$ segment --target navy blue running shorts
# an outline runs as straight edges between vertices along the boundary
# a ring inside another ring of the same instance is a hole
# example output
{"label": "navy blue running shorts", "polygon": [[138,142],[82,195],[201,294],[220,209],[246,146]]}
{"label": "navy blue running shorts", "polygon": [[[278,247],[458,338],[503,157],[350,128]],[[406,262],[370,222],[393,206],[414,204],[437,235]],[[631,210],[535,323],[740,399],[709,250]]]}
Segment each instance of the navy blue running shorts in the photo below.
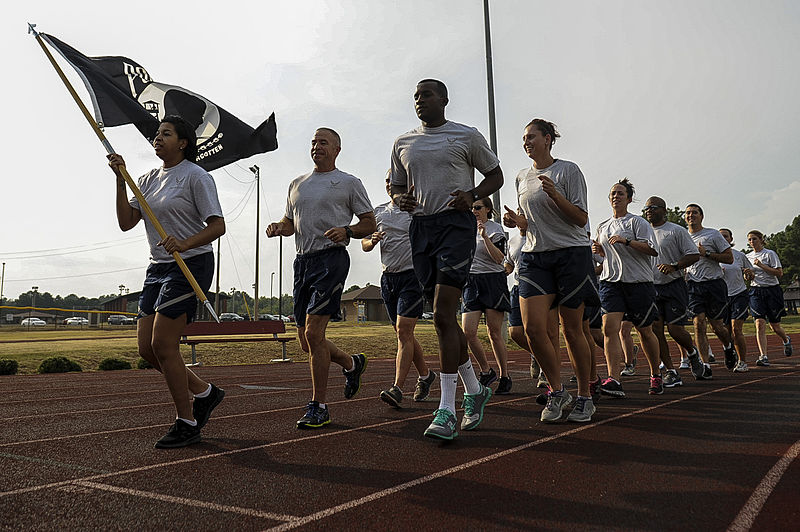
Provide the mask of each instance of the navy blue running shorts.
{"label": "navy blue running shorts", "polygon": [[514,285],[510,292],[510,309],[508,319],[508,323],[510,327],[522,327],[523,325],[520,306],[519,295],[519,285]]}
{"label": "navy blue running shorts", "polygon": [[582,304],[598,307],[600,303],[597,291],[591,280],[594,275],[591,257],[591,248],[587,246],[578,246],[542,252],[522,252],[519,268],[520,298],[544,295],[555,294],[554,306],[559,305],[576,309]]}
{"label": "navy blue running shorts", "polygon": [[589,321],[589,329],[602,329],[602,309],[599,305],[597,306],[585,306],[584,309],[583,321]]}
{"label": "navy blue running shorts", "polygon": [[424,216],[413,216],[409,231],[414,269],[423,289],[425,296],[432,301],[437,283],[463,290],[474,256],[476,244],[477,221],[472,213],[453,210],[448,210],[436,214]]}
{"label": "navy blue running shorts", "polygon": [[689,299],[688,290],[685,280],[682,277],[665,284],[655,285],[656,295],[656,303],[660,317],[666,324],[683,324],[686,319],[689,315],[688,306]]}
{"label": "navy blue running shorts", "polygon": [[322,250],[299,255],[295,258],[293,266],[294,272],[294,285],[293,292],[295,321],[298,327],[305,327],[307,314],[335,316],[339,314],[342,294],[345,281],[349,271],[350,259],[345,247],[337,246]]}
{"label": "navy blue running shorts", "polygon": [[[153,263],[148,266],[144,283],[138,304],[138,317],[140,318],[159,313],[171,319],[175,319],[185,313],[187,318],[187,323],[191,323],[194,319],[197,307],[197,299],[193,288],[175,261],[163,263]],[[184,261],[203,292],[207,293],[210,287],[214,272],[214,262],[213,251],[184,259]]]}
{"label": "navy blue running shorts", "polygon": [[786,315],[782,288],[778,285],[766,287],[754,287],[750,288],[749,299],[749,304],[752,314],[755,319],[764,319],[771,323],[780,323],[782,317]]}
{"label": "navy blue running shorts", "polygon": [[653,283],[648,282],[636,283],[610,282],[600,281],[599,292],[603,313],[624,312],[623,320],[630,321],[637,327],[646,327],[658,318],[658,311],[655,303],[656,293]]}
{"label": "navy blue running shorts", "polygon": [[510,298],[505,273],[501,272],[481,274],[469,274],[467,282],[462,294],[462,312],[469,312],[491,310],[502,312],[507,312],[511,310]]}
{"label": "navy blue running shorts", "polygon": [[688,281],[689,302],[688,308],[694,316],[705,313],[707,319],[720,320],[724,320],[726,316],[728,299],[727,296],[727,286],[723,278],[697,282],[695,281]]}
{"label": "navy blue running shorts", "polygon": [[395,324],[398,316],[420,319],[422,315],[424,301],[422,288],[413,269],[401,272],[383,272],[381,279],[381,295],[391,322]]}
{"label": "navy blue running shorts", "polygon": [[746,320],[749,315],[749,295],[748,290],[743,290],[740,292],[732,296],[728,296],[727,316],[726,317],[727,322],[734,320]]}

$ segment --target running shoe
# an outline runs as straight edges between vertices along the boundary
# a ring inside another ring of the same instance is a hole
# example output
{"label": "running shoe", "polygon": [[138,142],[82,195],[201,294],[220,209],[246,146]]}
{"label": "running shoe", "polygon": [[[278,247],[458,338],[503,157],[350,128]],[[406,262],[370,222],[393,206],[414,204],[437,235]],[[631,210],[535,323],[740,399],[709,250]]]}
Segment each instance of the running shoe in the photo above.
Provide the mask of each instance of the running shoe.
{"label": "running shoe", "polygon": [[570,383],[576,383],[577,381],[577,377],[576,375],[572,375],[569,380]]}
{"label": "running shoe", "polygon": [[504,376],[499,379],[499,382],[496,388],[494,393],[499,395],[502,394],[510,394],[512,387],[512,381],[510,377]]}
{"label": "running shoe", "polygon": [[689,357],[685,357],[681,359],[681,363],[680,364],[679,369],[690,369]]}
{"label": "running shoe", "polygon": [[359,391],[361,384],[361,378],[367,366],[367,360],[364,354],[360,354],[352,355],[353,363],[353,367],[350,371],[342,369],[342,372],[346,378],[344,390],[344,396],[348,399],[353,398]]}
{"label": "running shoe", "polygon": [[716,362],[716,358],[714,354],[712,354],[714,353],[709,351],[708,356],[708,363],[714,363]]}
{"label": "running shoe", "polygon": [[464,409],[464,413],[461,424],[462,430],[473,430],[482,422],[484,409],[492,395],[492,390],[487,386],[482,386],[480,392],[476,394],[464,394],[462,402]]}
{"label": "running shoe", "polygon": [[417,381],[413,398],[414,402],[421,402],[426,400],[429,394],[431,385],[432,385],[436,378],[436,374],[432,371],[429,371],[429,376],[425,379],[420,377]]}
{"label": "running shoe", "polygon": [[438,409],[434,411],[434,418],[432,422],[424,432],[424,436],[432,438],[447,440],[453,440],[458,434],[456,427],[457,421],[455,415],[447,409]]}
{"label": "running shoe", "polygon": [[770,366],[769,360],[767,355],[760,355],[757,360],[756,365],[759,366]]}
{"label": "running shoe", "polygon": [[219,388],[212,383],[209,395],[203,398],[194,397],[193,404],[193,415],[197,423],[199,429],[202,429],[208,421],[212,412],[222,401],[226,392]]}
{"label": "running shoe", "polygon": [[176,419],[175,422],[164,436],[155,443],[155,448],[175,448],[184,447],[201,441],[200,427],[191,425],[180,419]]}
{"label": "running shoe", "polygon": [[702,362],[696,349],[688,356],[691,372],[696,380],[702,380],[704,372],[704,365]]}
{"label": "running shoe", "polygon": [[631,376],[635,375],[635,366],[632,364],[625,364],[625,368],[620,371],[621,376]]}
{"label": "running shoe", "polygon": [[748,365],[744,362],[739,360],[733,370],[733,372],[737,372],[741,373],[748,372],[749,370]]}
{"label": "running shoe", "polygon": [[541,369],[534,357],[531,355],[530,371],[530,375],[532,379],[534,379],[538,378],[541,371]]}
{"label": "running shoe", "polygon": [[563,412],[563,408],[569,405],[572,400],[572,396],[563,388],[560,392],[550,392],[548,395],[548,399],[544,409],[542,411],[540,419],[543,422],[555,422],[561,419]]}
{"label": "running shoe", "polygon": [[710,380],[713,378],[712,375],[712,370],[711,366],[707,363],[705,364],[704,365],[704,370],[702,375],[701,380]]}
{"label": "running shoe", "polygon": [[485,373],[480,371],[478,379],[481,384],[485,386],[488,386],[496,381],[498,377],[494,369],[490,368],[488,372]]}
{"label": "running shoe", "polygon": [[663,394],[664,390],[663,381],[661,376],[650,376],[650,384],[648,392],[651,395],[658,395]]}
{"label": "running shoe", "polygon": [[576,400],[575,405],[567,418],[567,421],[583,423],[584,422],[590,422],[593,414],[595,413],[596,409],[591,398],[589,398],[578,396]]}
{"label": "running shoe", "polygon": [[541,393],[536,396],[536,403],[543,406],[547,404],[548,396],[549,391],[548,393]]}
{"label": "running shoe", "polygon": [[296,422],[296,427],[299,429],[308,429],[319,428],[330,423],[330,418],[328,408],[320,407],[319,402],[315,401],[311,401],[307,404],[305,415]]}
{"label": "running shoe", "polygon": [[538,376],[537,388],[548,388],[549,384],[546,376],[543,371],[541,371],[539,377]]}
{"label": "running shoe", "polygon": [[738,357],[735,349],[733,345],[723,349],[724,350],[725,365],[727,369],[732,370],[735,368]]}
{"label": "running shoe", "polygon": [[384,390],[380,392],[380,399],[382,400],[391,406],[399,408],[403,398],[402,390],[398,387],[393,385],[388,390]]}
{"label": "running shoe", "polygon": [[623,398],[625,397],[625,393],[620,382],[610,377],[604,380],[603,380],[599,388],[602,394],[612,396],[612,397]]}
{"label": "running shoe", "polygon": [[791,338],[787,338],[787,343],[783,344],[785,357],[790,357],[793,353],[793,349],[791,341]]}
{"label": "running shoe", "polygon": [[667,371],[663,379],[663,387],[670,388],[678,386],[682,386],[683,383],[682,379],[676,370],[672,369]]}
{"label": "running shoe", "polygon": [[598,375],[598,377],[596,380],[589,383],[589,389],[592,400],[595,405],[599,400],[601,395],[600,390],[601,381]]}

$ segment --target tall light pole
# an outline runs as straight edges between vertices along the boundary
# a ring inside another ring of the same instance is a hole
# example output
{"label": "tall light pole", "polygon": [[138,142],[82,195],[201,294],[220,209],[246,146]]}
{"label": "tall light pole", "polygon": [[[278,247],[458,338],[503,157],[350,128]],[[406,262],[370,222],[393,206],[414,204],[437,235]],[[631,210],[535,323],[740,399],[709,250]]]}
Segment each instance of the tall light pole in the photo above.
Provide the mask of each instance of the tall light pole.
{"label": "tall light pole", "polygon": [[273,284],[275,273],[276,272],[271,272],[270,281],[270,313],[271,315],[274,311],[273,304]]}
{"label": "tall light pole", "polygon": [[[490,23],[489,14],[489,0],[484,0],[485,44],[486,50],[487,80],[489,123],[490,145],[493,152],[497,155],[497,147],[496,124],[494,95],[493,78]],[[494,220],[500,223],[500,215],[501,207],[499,190],[493,193],[492,198],[492,202],[496,207],[494,211]]]}
{"label": "tall light pole", "polygon": [[[0,275],[0,305],[1,307],[4,303],[4,299],[3,292],[4,280],[5,262],[3,262],[2,265],[2,272]],[[2,316],[2,309],[0,309],[0,316]]]}
{"label": "tall light pole", "polygon": [[37,293],[38,287],[39,286],[32,286],[32,300],[31,311],[29,312],[29,316],[28,329],[30,330],[31,325],[31,321],[33,308],[35,308],[35,298]]}
{"label": "tall light pole", "polygon": [[256,187],[256,203],[257,207],[256,211],[256,224],[255,233],[256,237],[255,244],[255,272],[254,295],[254,312],[254,319],[258,320],[259,267],[259,254],[260,232],[260,168],[256,165],[254,165],[249,168],[255,175]]}
{"label": "tall light pole", "polygon": [[232,308],[231,312],[235,313],[235,297],[236,289],[237,288],[233,287],[231,289],[232,298],[231,296],[232,302]]}

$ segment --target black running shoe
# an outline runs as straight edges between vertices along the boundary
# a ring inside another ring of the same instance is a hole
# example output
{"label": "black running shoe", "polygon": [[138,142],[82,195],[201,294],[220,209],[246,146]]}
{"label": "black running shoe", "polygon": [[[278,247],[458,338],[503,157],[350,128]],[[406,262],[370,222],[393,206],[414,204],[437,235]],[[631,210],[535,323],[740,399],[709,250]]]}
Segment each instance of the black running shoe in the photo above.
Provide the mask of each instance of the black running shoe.
{"label": "black running shoe", "polygon": [[418,378],[416,385],[414,394],[412,399],[416,402],[421,402],[426,400],[430,392],[430,388],[436,378],[436,374],[432,371],[429,371],[429,375],[426,379]]}
{"label": "black running shoe", "polygon": [[402,390],[398,387],[393,385],[388,390],[384,390],[380,392],[380,399],[392,406],[396,408],[399,408],[403,398]]}
{"label": "black running shoe", "polygon": [[193,403],[193,415],[198,424],[198,428],[201,429],[205,426],[209,419],[212,412],[222,401],[226,392],[211,383],[211,390],[208,396],[203,398],[195,397]]}
{"label": "black running shoe", "polygon": [[342,369],[342,371],[346,378],[344,393],[345,398],[349,399],[355,396],[359,391],[361,384],[361,378],[367,366],[367,360],[364,354],[359,354],[355,355],[352,355],[353,363],[353,368],[349,371]]}
{"label": "black running shoe", "polygon": [[510,394],[512,387],[512,381],[510,377],[504,376],[499,379],[498,385],[494,393],[497,394]]}
{"label": "black running shoe", "polygon": [[724,348],[724,353],[725,365],[728,370],[733,370],[736,365],[738,359],[735,348],[732,344],[729,348]]}
{"label": "black running shoe", "polygon": [[688,359],[690,367],[690,371],[696,380],[702,380],[704,372],[704,365],[701,360],[698,353],[696,348],[688,355]]}
{"label": "black running shoe", "polygon": [[704,370],[702,375],[701,380],[710,380],[713,378],[712,373],[712,369],[709,364],[704,364]]}
{"label": "black running shoe", "polygon": [[481,372],[478,379],[481,384],[488,387],[488,386],[496,381],[498,377],[494,369],[490,367],[490,370],[486,373]]}
{"label": "black running shoe", "polygon": [[306,414],[296,422],[297,429],[308,429],[319,428],[330,423],[330,418],[328,408],[321,408],[318,401],[310,401],[306,407]]}
{"label": "black running shoe", "polygon": [[603,380],[599,388],[602,394],[612,396],[612,397],[623,398],[625,397],[625,393],[620,382],[610,377]]}
{"label": "black running shoe", "polygon": [[176,419],[174,423],[163,437],[155,443],[155,448],[163,449],[184,447],[201,441],[200,427],[191,425],[180,419]]}

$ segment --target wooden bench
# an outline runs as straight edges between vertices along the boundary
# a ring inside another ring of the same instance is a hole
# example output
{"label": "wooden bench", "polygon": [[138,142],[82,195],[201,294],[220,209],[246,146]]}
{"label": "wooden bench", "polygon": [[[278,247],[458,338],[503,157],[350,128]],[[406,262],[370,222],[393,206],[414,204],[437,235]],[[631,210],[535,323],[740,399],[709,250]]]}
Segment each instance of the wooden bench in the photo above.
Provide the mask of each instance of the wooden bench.
{"label": "wooden bench", "polygon": [[[293,337],[277,336],[286,332],[285,322],[277,320],[260,320],[255,321],[221,322],[221,323],[202,321],[189,323],[185,328],[180,343],[192,346],[192,365],[197,365],[196,352],[196,345],[203,343],[249,342],[272,341],[282,342],[282,358],[272,361],[288,361],[286,347],[286,343],[294,339]],[[214,336],[214,338],[194,338],[198,336]],[[253,335],[272,335],[270,336],[251,336]]]}

